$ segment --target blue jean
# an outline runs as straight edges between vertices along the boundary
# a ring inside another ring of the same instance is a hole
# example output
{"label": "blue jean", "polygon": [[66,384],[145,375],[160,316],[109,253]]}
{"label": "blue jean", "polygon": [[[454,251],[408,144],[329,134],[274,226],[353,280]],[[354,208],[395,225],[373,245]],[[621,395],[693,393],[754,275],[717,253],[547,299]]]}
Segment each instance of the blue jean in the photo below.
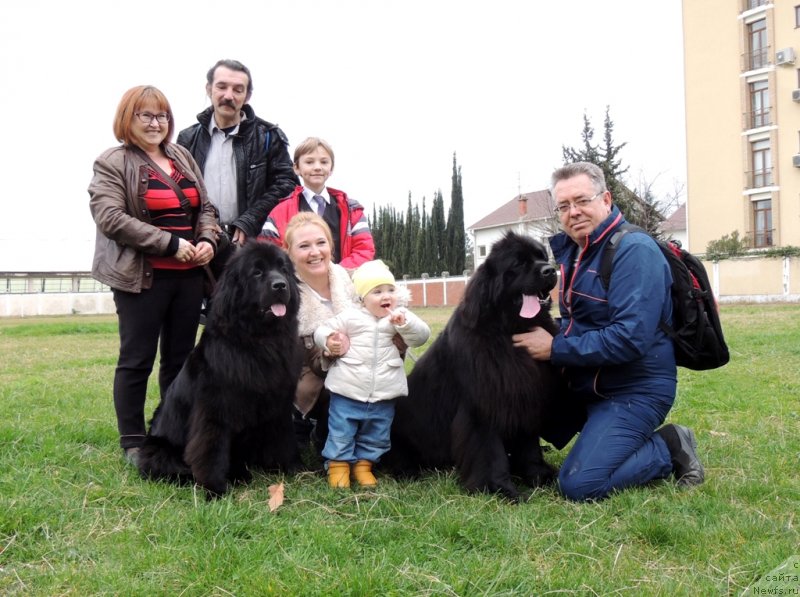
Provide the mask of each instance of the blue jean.
{"label": "blue jean", "polygon": [[674,392],[665,394],[626,394],[599,401],[593,401],[587,405],[587,420],[576,442],[562,465],[559,475],[559,485],[562,492],[568,499],[579,501],[605,498],[613,491],[627,487],[643,485],[653,480],[665,478],[673,471],[670,454],[664,441],[658,434],[654,434],[655,429],[662,424],[674,401]]}
{"label": "blue jean", "polygon": [[395,399],[376,402],[362,402],[331,392],[328,423],[328,437],[321,455],[328,461],[344,461],[353,463],[359,460],[367,460],[374,463],[379,461],[381,456],[390,449],[390,432],[395,410]]}

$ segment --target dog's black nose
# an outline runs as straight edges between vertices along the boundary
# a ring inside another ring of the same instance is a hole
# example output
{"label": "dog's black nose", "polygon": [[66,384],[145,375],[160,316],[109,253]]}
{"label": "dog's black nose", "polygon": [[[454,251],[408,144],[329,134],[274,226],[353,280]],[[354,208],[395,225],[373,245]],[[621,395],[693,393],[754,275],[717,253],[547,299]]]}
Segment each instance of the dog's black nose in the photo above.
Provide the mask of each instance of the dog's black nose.
{"label": "dog's black nose", "polygon": [[554,276],[556,275],[556,271],[554,267],[550,265],[547,265],[541,268],[541,275],[544,276],[549,277]]}
{"label": "dog's black nose", "polygon": [[287,287],[287,283],[283,280],[277,280],[279,281],[274,281],[272,284],[272,289],[275,290],[285,290]]}

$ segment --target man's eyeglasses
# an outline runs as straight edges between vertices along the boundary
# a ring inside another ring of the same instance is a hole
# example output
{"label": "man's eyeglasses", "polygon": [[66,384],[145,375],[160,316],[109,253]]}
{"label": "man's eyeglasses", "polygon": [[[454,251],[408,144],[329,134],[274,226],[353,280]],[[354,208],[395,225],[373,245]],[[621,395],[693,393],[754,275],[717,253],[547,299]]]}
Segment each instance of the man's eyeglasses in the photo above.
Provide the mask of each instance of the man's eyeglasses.
{"label": "man's eyeglasses", "polygon": [[139,119],[142,122],[146,124],[150,124],[154,118],[159,124],[165,124],[169,122],[170,118],[169,113],[163,112],[157,114],[153,114],[148,112],[140,112],[135,114]]}
{"label": "man's eyeglasses", "polygon": [[573,202],[567,202],[559,203],[555,208],[555,214],[562,215],[567,213],[574,207],[581,209],[587,206],[605,192],[601,191],[590,198],[581,198]]}

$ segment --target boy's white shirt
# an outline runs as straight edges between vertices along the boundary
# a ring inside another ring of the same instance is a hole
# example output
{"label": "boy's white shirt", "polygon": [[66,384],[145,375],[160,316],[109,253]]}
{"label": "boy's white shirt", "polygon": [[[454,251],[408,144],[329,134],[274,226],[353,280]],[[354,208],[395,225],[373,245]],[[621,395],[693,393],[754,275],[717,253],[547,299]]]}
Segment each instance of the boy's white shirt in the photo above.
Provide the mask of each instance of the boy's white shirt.
{"label": "boy's white shirt", "polygon": [[314,196],[317,195],[321,196],[325,201],[326,205],[330,205],[331,201],[330,194],[325,186],[319,194],[315,193],[304,185],[302,193],[308,206],[313,210],[316,211],[316,206],[312,201]]}

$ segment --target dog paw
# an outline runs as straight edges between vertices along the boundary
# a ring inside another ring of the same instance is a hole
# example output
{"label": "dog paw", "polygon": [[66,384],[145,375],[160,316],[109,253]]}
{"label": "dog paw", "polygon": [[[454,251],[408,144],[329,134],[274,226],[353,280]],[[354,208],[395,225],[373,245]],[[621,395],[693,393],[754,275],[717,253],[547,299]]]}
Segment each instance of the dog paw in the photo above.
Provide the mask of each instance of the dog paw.
{"label": "dog paw", "polygon": [[512,504],[518,504],[527,500],[524,494],[519,492],[515,487],[511,486],[510,487],[504,486],[493,491],[500,496],[505,500]]}
{"label": "dog paw", "polygon": [[224,496],[228,489],[227,482],[222,482],[220,483],[206,483],[202,484],[203,489],[204,487],[205,493],[206,501],[213,501],[220,498]]}
{"label": "dog paw", "polygon": [[525,484],[534,488],[552,485],[556,482],[558,471],[554,468],[546,464],[542,464],[528,471],[526,475],[523,477]]}

